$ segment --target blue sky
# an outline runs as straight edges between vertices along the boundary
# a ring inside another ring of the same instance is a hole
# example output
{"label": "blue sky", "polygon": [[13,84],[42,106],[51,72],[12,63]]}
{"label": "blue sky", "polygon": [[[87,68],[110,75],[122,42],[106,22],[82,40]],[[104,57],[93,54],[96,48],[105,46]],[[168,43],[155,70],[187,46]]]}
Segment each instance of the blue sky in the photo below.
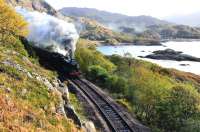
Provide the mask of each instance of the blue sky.
{"label": "blue sky", "polygon": [[55,8],[58,9],[65,7],[83,7],[94,8],[102,10],[104,10],[112,12],[120,13],[132,16],[143,15],[148,15],[159,18],[164,18],[169,16],[182,15],[186,15],[191,14],[196,12],[200,12],[200,0],[45,0],[49,3]]}

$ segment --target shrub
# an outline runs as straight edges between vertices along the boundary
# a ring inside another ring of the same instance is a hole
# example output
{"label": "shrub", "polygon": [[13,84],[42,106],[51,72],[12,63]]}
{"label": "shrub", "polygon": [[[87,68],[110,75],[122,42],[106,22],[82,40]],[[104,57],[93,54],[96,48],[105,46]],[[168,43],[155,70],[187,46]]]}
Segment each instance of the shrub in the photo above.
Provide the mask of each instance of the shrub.
{"label": "shrub", "polygon": [[93,65],[97,65],[101,66],[101,67],[106,69],[108,72],[112,72],[115,68],[115,65],[108,60],[103,56],[100,52],[96,51],[94,47],[88,48],[87,48],[83,46],[80,45],[88,45],[86,44],[82,44],[83,42],[84,41],[79,41],[79,43],[77,49],[75,55],[75,57],[79,63],[80,67],[83,72],[87,72],[89,67]]}
{"label": "shrub", "polygon": [[[93,81],[98,85],[104,88],[110,92],[117,100],[127,100],[129,105],[129,109],[132,110],[140,121],[152,128],[152,131],[158,132],[165,131],[184,131],[182,132],[191,131],[198,132],[199,128],[199,117],[200,95],[195,88],[199,87],[199,83],[193,77],[197,77],[183,72],[174,72],[174,70],[162,68],[155,64],[140,60],[137,60],[129,57],[125,58],[115,55],[106,57],[96,51],[94,47],[90,48],[82,47],[77,49],[77,59],[89,79]],[[186,76],[182,81],[177,80],[177,78],[182,78]]]}
{"label": "shrub", "polygon": [[196,117],[198,114],[199,113],[198,108],[200,104],[200,100],[199,102],[200,97],[198,92],[192,88],[188,88],[180,86],[176,86],[171,89],[169,97],[168,97],[157,105],[156,109],[158,117],[157,121],[157,125],[162,128],[169,131],[174,131],[172,130],[180,131],[180,128],[184,126],[188,120],[189,119],[193,117]]}
{"label": "shrub", "polygon": [[88,68],[88,72],[87,76],[92,80],[93,80],[97,82],[104,82],[104,84],[109,77],[109,74],[108,74],[107,70],[98,65],[93,65]]}
{"label": "shrub", "polygon": [[15,38],[19,36],[26,36],[28,34],[27,25],[27,24],[21,16],[14,11],[14,9],[13,9],[6,4],[4,0],[0,0],[0,43],[11,42],[9,43],[15,42]]}

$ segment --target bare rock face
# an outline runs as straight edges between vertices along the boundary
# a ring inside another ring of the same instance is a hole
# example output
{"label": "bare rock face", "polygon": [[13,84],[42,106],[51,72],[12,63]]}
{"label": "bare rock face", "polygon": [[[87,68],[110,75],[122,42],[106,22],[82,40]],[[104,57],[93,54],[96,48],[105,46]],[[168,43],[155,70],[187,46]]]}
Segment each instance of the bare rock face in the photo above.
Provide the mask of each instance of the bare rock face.
{"label": "bare rock face", "polygon": [[56,16],[58,15],[57,11],[53,8],[46,2],[42,0],[6,0],[7,3],[14,7],[17,6],[21,6],[27,9],[31,10],[35,10],[41,12],[46,12],[48,14]]}
{"label": "bare rock face", "polygon": [[56,113],[57,113],[66,117],[66,113],[64,107],[65,102],[62,100],[62,98],[59,99],[61,100],[60,103],[56,108]]}
{"label": "bare rock face", "polygon": [[58,88],[57,86],[57,90],[61,93],[63,98],[65,101],[66,102],[70,101],[69,100],[69,93],[68,88],[65,84],[61,83],[60,83]]}
{"label": "bare rock face", "polygon": [[42,12],[44,12],[48,14],[67,21],[72,21],[72,19],[68,17],[63,16],[63,15],[58,12],[46,2],[44,1],[46,0],[6,0],[7,3],[13,7],[20,6],[28,10]]}

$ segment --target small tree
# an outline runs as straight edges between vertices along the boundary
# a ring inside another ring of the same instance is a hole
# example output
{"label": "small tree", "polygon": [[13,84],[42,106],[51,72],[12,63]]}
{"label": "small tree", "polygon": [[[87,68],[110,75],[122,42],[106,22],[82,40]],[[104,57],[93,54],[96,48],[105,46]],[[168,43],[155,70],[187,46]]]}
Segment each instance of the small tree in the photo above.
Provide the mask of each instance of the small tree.
{"label": "small tree", "polygon": [[159,103],[156,108],[158,117],[158,126],[165,129],[165,130],[172,131],[180,131],[180,128],[185,126],[185,124],[189,124],[186,122],[190,119],[199,115],[199,107],[200,103],[199,99],[200,99],[199,93],[195,89],[191,88],[187,88],[180,86],[175,86],[177,87],[173,87],[170,93],[170,96],[164,101]]}
{"label": "small tree", "polygon": [[0,43],[4,43],[7,42],[11,43],[14,42],[16,37],[23,36],[23,37],[27,35],[28,34],[27,25],[28,25],[26,21],[24,21],[23,17],[16,13],[11,7],[6,4],[4,0],[0,0]]}

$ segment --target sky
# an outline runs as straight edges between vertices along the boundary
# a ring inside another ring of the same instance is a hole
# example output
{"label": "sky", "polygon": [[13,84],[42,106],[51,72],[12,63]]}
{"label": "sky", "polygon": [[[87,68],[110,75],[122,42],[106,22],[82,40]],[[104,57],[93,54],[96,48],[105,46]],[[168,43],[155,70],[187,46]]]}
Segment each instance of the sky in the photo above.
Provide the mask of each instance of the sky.
{"label": "sky", "polygon": [[94,8],[111,12],[125,14],[130,16],[147,15],[159,18],[164,18],[172,16],[182,15],[186,15],[191,14],[196,12],[200,12],[200,0],[45,0],[56,9],[60,9],[64,7],[81,7]]}

